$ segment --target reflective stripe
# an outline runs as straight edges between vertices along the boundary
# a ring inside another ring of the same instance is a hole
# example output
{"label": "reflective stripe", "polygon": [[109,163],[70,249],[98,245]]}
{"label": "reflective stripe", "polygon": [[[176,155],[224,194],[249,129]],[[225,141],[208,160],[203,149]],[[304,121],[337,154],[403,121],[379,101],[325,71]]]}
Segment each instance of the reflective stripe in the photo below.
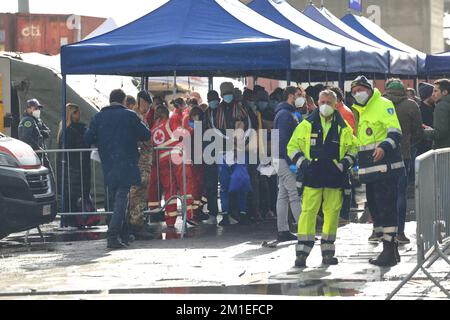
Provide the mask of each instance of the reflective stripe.
{"label": "reflective stripe", "polygon": [[161,204],[158,202],[148,202],[148,206],[158,206]]}
{"label": "reflective stripe", "polygon": [[298,235],[298,241],[307,242],[315,242],[315,236],[313,235]]}
{"label": "reflective stripe", "polygon": [[397,233],[398,231],[398,227],[385,227],[387,228],[383,228],[383,232],[386,234],[393,233]]}
{"label": "reflective stripe", "polygon": [[384,141],[388,143],[393,147],[391,148],[395,149],[397,148],[397,144],[396,143],[393,139],[389,138],[388,138]]}
{"label": "reflective stripe", "polygon": [[350,167],[352,167],[354,163],[354,159],[353,157],[348,155],[349,156],[344,157],[344,159],[348,161],[350,165]]}
{"label": "reflective stripe", "polygon": [[300,150],[296,150],[292,152],[290,156],[289,154],[289,158],[293,161],[295,157],[300,155],[302,154]]}
{"label": "reflective stripe", "polygon": [[386,234],[384,234],[383,239],[384,241],[391,242],[394,240],[394,237]]}
{"label": "reflective stripe", "polygon": [[207,203],[208,201],[206,197],[202,197],[201,201],[204,203]]}
{"label": "reflective stripe", "polygon": [[386,173],[388,169],[387,165],[379,165],[381,166],[376,166],[364,169],[359,169],[359,174],[362,175],[381,172],[384,173]]}
{"label": "reflective stripe", "polygon": [[400,169],[405,167],[405,165],[403,161],[401,162],[391,164],[391,169]]}
{"label": "reflective stripe", "polygon": [[374,150],[378,147],[379,144],[369,144],[371,145],[362,146],[359,148],[360,152],[362,152]]}
{"label": "reflective stripe", "polygon": [[296,252],[299,253],[304,253],[309,254],[312,250],[312,248],[308,246],[301,244],[300,244],[296,246]]}
{"label": "reflective stripe", "polygon": [[297,162],[296,164],[297,168],[301,168],[302,163],[307,159],[303,156],[297,161]]}
{"label": "reflective stripe", "polygon": [[169,217],[177,217],[178,216],[178,212],[176,211],[172,212],[168,212],[165,214]]}
{"label": "reflective stripe", "polygon": [[377,227],[372,230],[376,233],[383,233],[384,229],[383,227]]}
{"label": "reflective stripe", "polygon": [[335,251],[335,245],[333,244],[321,244],[321,248],[322,252],[327,251]]}
{"label": "reflective stripe", "polygon": [[401,135],[403,134],[401,130],[396,128],[389,128],[387,132],[389,133],[387,134],[392,133],[396,133]]}
{"label": "reflective stripe", "polygon": [[336,235],[329,235],[323,234],[322,237],[322,239],[320,240],[325,241],[336,241]]}

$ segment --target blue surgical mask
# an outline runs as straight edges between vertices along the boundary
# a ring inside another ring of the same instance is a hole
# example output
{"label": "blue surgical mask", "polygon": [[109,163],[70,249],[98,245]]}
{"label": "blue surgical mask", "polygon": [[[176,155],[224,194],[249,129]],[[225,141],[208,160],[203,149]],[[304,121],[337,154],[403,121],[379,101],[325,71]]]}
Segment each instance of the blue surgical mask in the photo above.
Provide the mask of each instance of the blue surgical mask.
{"label": "blue surgical mask", "polygon": [[224,102],[229,104],[229,103],[233,102],[234,98],[235,97],[231,94],[227,94],[229,95],[224,95],[223,98]]}
{"label": "blue surgical mask", "polygon": [[195,124],[194,121],[190,120],[188,122],[189,126],[193,129],[195,128]]}
{"label": "blue surgical mask", "polygon": [[259,111],[260,110],[262,111],[267,109],[269,105],[269,102],[265,101],[262,101],[258,102]]}
{"label": "blue surgical mask", "polygon": [[210,101],[208,104],[211,109],[217,109],[219,105],[219,101],[217,100],[212,100],[214,101]]}

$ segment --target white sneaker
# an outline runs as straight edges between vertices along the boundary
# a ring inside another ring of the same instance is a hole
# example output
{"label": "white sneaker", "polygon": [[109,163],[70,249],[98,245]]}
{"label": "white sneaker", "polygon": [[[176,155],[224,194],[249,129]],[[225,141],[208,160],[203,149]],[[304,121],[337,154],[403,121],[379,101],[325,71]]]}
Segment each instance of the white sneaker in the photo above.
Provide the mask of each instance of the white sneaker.
{"label": "white sneaker", "polygon": [[205,224],[210,225],[217,225],[217,218],[218,217],[214,216],[211,215],[208,220],[202,222]]}

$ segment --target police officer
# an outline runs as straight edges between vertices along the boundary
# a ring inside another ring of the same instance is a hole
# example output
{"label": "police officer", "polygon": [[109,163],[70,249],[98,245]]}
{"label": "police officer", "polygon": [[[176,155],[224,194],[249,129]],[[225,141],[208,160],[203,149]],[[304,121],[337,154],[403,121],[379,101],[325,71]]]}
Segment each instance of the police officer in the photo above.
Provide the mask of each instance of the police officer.
{"label": "police officer", "polygon": [[400,144],[402,137],[401,127],[397,116],[395,107],[390,100],[383,98],[379,90],[373,87],[363,75],[352,81],[351,91],[356,103],[351,107],[356,111],[357,133],[360,144],[360,148],[358,156],[359,164],[359,175],[361,183],[366,184],[367,200],[374,224],[374,230],[376,234],[383,242],[383,252],[375,259],[370,259],[370,263],[379,266],[393,266],[400,262],[397,244],[395,240],[398,230],[398,217],[396,204],[397,200],[397,182],[400,175],[404,173],[405,168],[401,152]]}
{"label": "police officer", "polygon": [[28,144],[35,150],[40,150],[44,149],[44,139],[38,124],[40,116],[41,110],[41,106],[37,99],[32,99],[27,101],[27,106],[19,125],[19,129],[18,132],[20,140]]}
{"label": "police officer", "polygon": [[353,134],[353,129],[349,127],[336,108],[337,100],[336,94],[330,90],[323,90],[319,96],[319,107],[305,120],[297,127],[287,147],[288,155],[298,170],[302,170],[304,187],[303,195],[302,212],[298,226],[298,244],[296,250],[297,258],[294,266],[301,268],[306,267],[306,260],[314,246],[316,231],[316,218],[322,205],[324,215],[324,223],[322,232],[321,247],[324,265],[337,265],[339,261],[335,257],[335,244],[340,212],[343,202],[343,186],[346,173],[356,162],[357,141]]}
{"label": "police officer", "polygon": [[[37,99],[31,99],[27,101],[27,106],[19,125],[18,132],[20,140],[30,145],[35,151],[42,150],[46,150],[46,140],[50,138],[50,130],[41,119],[41,112],[43,107]],[[50,163],[46,155],[42,155],[43,165],[51,170]]]}

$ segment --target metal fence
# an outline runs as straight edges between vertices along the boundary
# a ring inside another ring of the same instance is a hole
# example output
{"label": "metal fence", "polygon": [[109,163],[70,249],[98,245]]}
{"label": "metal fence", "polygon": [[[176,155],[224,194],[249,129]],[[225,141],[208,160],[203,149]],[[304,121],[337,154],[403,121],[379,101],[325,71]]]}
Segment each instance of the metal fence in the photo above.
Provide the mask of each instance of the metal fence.
{"label": "metal fence", "polygon": [[[64,226],[64,219],[68,217],[85,216],[109,216],[113,214],[110,201],[110,194],[107,186],[105,186],[101,164],[92,154],[99,151],[96,149],[52,149],[54,150],[37,151],[43,165],[49,168],[53,175],[57,186],[56,191],[56,196],[58,200],[58,214],[61,218],[61,226]],[[157,155],[159,151],[170,151],[176,149],[182,154],[183,190],[179,190],[182,195],[178,194],[170,199],[164,199],[164,203],[158,212],[164,211],[167,203],[177,198],[181,203],[181,216],[183,220],[181,238],[185,236],[187,225],[187,206],[186,187],[186,162],[185,155],[180,147],[162,147],[154,149]],[[151,216],[154,212],[146,209],[144,216]],[[93,206],[86,206],[85,203],[91,203]],[[73,201],[74,197],[78,204],[77,206]],[[158,186],[160,185],[159,176],[158,174]],[[152,169],[158,170],[158,166]],[[86,177],[86,172],[90,173]]]}
{"label": "metal fence", "polygon": [[438,287],[450,298],[450,293],[441,284],[442,280],[447,279],[450,273],[443,279],[437,279],[427,270],[440,258],[444,260],[450,265],[448,255],[450,247],[450,149],[433,150],[418,157],[415,164],[416,174],[416,193],[417,237],[417,264],[414,269],[386,299],[392,299],[405,284],[411,280],[416,273],[420,270]]}

